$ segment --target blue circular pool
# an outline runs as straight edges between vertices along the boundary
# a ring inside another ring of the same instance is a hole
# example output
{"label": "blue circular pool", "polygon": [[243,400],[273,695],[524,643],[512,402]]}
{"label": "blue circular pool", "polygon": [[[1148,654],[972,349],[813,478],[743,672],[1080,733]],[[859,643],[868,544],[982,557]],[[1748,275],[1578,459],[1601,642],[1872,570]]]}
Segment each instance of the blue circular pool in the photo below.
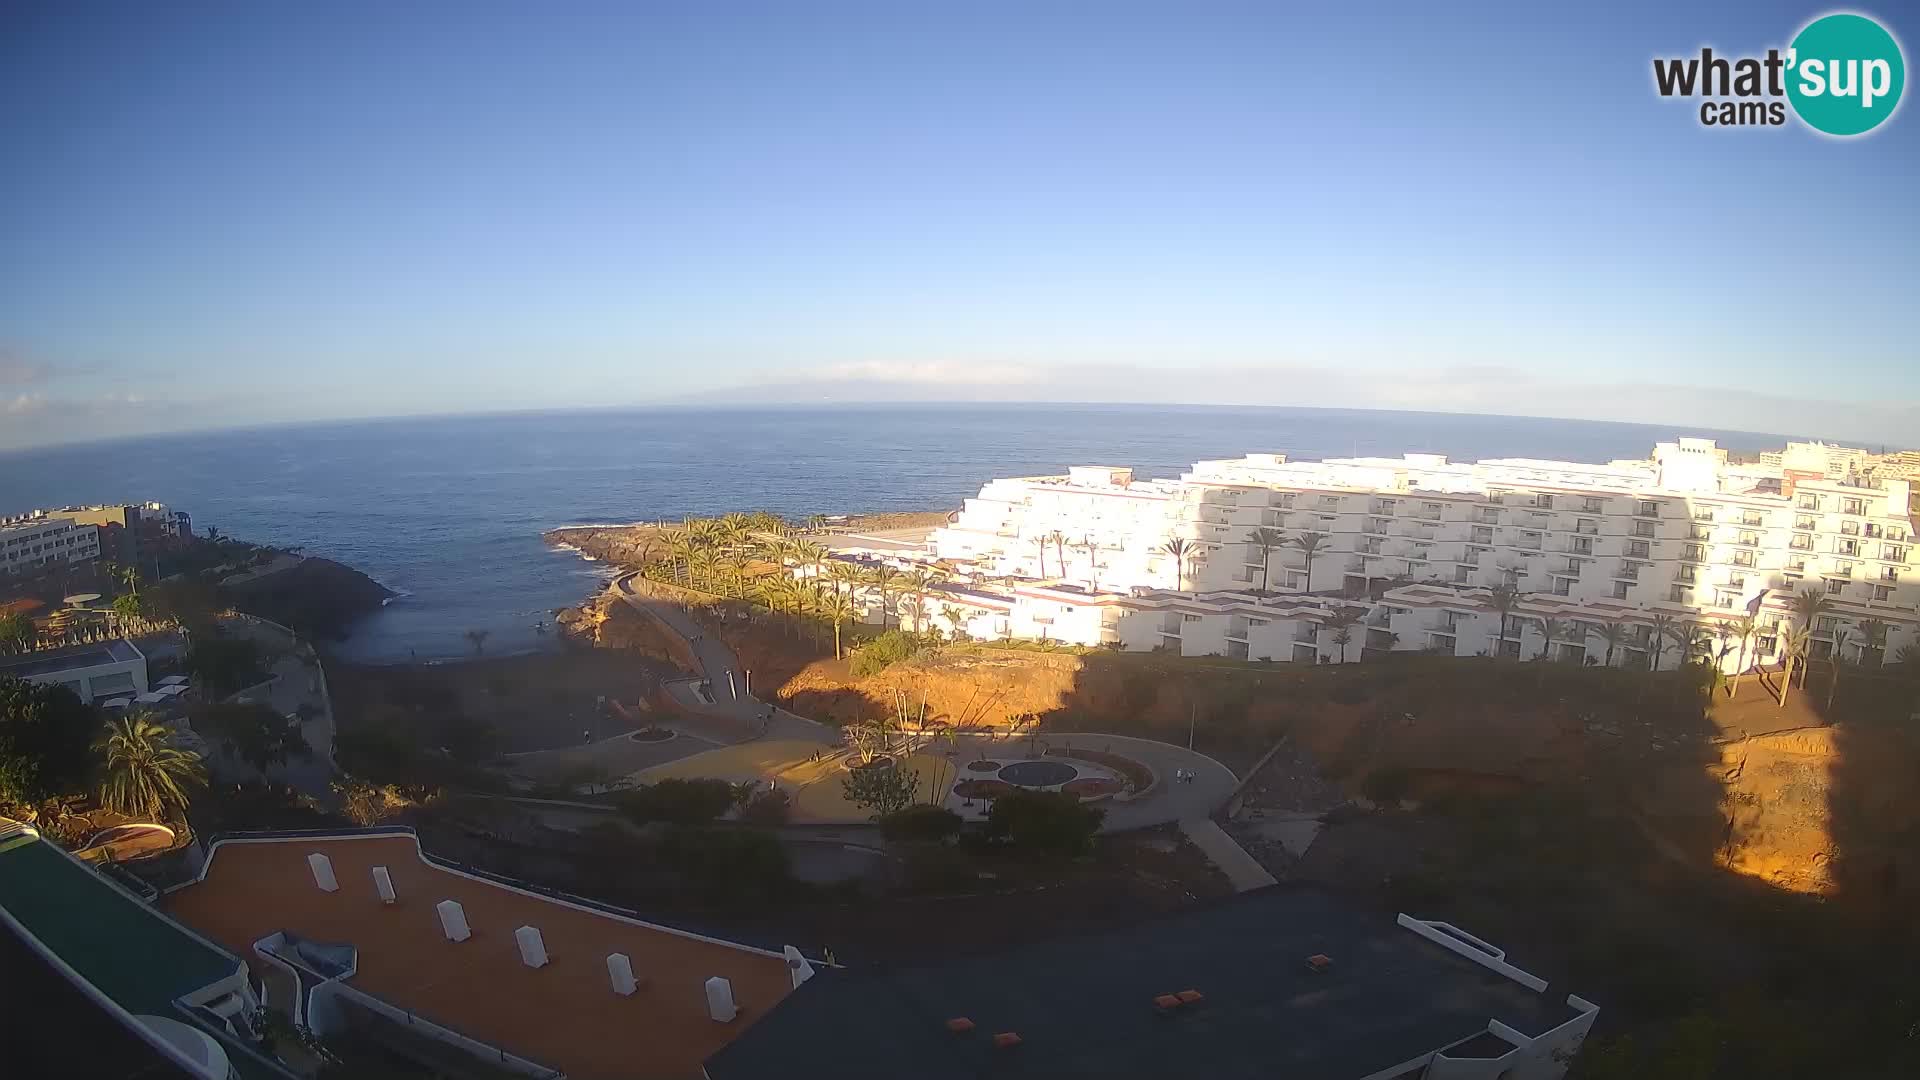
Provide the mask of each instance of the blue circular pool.
{"label": "blue circular pool", "polygon": [[1076,778],[1079,772],[1074,766],[1061,762],[1037,760],[1015,762],[1000,769],[997,775],[999,779],[1011,784],[1026,787],[1050,787],[1066,783]]}

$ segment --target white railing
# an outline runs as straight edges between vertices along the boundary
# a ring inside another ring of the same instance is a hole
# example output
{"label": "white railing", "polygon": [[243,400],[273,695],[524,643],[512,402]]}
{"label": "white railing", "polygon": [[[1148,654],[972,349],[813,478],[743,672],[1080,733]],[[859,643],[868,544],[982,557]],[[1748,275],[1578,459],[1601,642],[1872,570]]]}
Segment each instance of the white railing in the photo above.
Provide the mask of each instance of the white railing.
{"label": "white railing", "polygon": [[345,1022],[332,1013],[339,1008],[331,999],[337,997],[400,1024],[429,1038],[520,1075],[556,1080],[564,1075],[559,1070],[512,1054],[496,1046],[477,1040],[374,997],[340,981],[327,981],[311,990],[309,1018],[316,1021],[315,1032],[324,1036],[336,1021]]}

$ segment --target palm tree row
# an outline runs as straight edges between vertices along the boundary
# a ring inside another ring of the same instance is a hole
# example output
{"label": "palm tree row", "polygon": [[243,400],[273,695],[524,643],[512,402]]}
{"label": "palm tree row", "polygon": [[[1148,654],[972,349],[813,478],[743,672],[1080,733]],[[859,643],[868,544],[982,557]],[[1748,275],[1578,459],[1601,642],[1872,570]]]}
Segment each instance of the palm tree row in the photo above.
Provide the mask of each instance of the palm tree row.
{"label": "palm tree row", "polygon": [[[789,619],[797,627],[811,622],[832,630],[836,659],[844,654],[843,627],[863,615],[876,600],[883,629],[890,621],[906,630],[909,611],[912,631],[926,632],[933,627],[928,597],[945,574],[928,566],[905,571],[884,563],[860,565],[832,558],[829,548],[793,536],[791,528],[772,514],[732,514],[716,519],[688,519],[663,538],[664,559],[643,567],[648,576],[713,594],[757,604]],[[965,621],[963,611],[946,604],[941,612],[955,628]],[[1060,548],[1065,538],[1047,537],[1046,542]]]}

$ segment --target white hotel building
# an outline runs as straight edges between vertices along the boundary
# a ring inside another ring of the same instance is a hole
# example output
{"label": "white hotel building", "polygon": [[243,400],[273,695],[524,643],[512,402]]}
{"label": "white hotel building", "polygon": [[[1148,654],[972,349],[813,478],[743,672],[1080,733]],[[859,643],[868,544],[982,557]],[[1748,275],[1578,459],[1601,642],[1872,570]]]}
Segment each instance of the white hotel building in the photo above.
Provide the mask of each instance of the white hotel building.
{"label": "white hotel building", "polygon": [[[1685,438],[1657,445],[1650,460],[1596,464],[1520,459],[1456,463],[1436,455],[1291,461],[1276,453],[1197,463],[1178,480],[1135,481],[1126,467],[1074,467],[1065,476],[994,479],[928,539],[917,561],[936,560],[953,574],[957,587],[929,595],[927,621],[947,629],[952,607],[972,637],[1020,637],[1270,661],[1335,661],[1395,650],[1605,659],[1599,626],[1618,621],[1628,634],[1613,662],[1645,664],[1654,652],[1654,616],[1711,625],[1755,611],[1761,624],[1749,661],[1775,662],[1794,593],[1809,586],[1826,592],[1830,607],[1815,627],[1813,651],[1823,657],[1839,643],[1851,660],[1865,657],[1855,626],[1872,619],[1888,627],[1881,660],[1920,635],[1920,579],[1912,565],[1914,521],[1908,481],[1843,477],[1782,465],[1731,465],[1711,440]],[[1259,528],[1324,536],[1309,568],[1303,550],[1290,543],[1266,554],[1248,536]],[[1488,589],[1503,582],[1523,592],[1504,634]],[[1364,610],[1345,650],[1334,644],[1327,625],[1341,608]],[[1662,645],[1661,667],[1681,663],[1680,648]],[[1165,546],[1177,538],[1188,548],[1178,564]]]}
{"label": "white hotel building", "polygon": [[0,520],[0,575],[9,576],[38,574],[52,566],[97,558],[101,554],[96,526],[78,524],[71,518],[36,514],[19,518]]}

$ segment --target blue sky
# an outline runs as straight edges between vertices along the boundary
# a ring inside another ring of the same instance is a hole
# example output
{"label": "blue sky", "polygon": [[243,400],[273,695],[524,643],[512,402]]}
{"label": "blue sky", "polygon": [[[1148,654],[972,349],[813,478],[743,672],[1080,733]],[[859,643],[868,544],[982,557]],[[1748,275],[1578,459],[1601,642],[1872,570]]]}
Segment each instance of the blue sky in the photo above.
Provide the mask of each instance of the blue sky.
{"label": "blue sky", "polygon": [[[1841,142],[1799,128],[1714,131],[1652,90],[1651,57],[1782,48],[1818,5],[1665,3],[1560,10],[1558,5],[1005,4],[648,4],[6,5],[0,29],[0,447],[111,433],[333,417],[668,401],[1064,398],[1443,408],[1773,429],[1909,442],[1920,428],[1918,118],[1909,105],[1871,137]],[[1898,9],[1865,7],[1911,43],[1920,35]]]}

